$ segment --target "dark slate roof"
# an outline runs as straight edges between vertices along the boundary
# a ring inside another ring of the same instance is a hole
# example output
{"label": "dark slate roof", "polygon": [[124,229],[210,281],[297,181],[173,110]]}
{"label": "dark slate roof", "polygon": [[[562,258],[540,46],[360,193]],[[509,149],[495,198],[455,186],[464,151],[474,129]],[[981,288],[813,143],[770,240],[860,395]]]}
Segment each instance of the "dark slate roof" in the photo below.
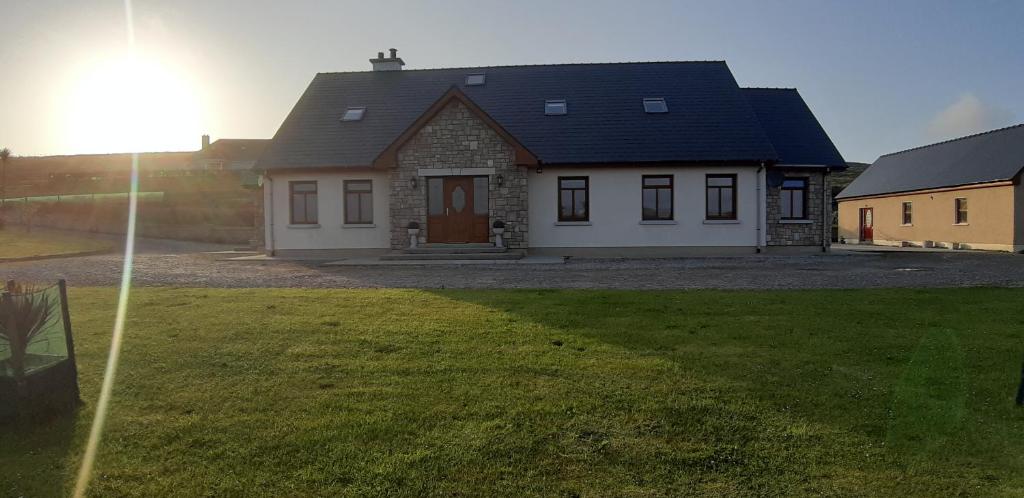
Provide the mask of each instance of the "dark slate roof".
{"label": "dark slate roof", "polygon": [[845,169],[846,162],[796,89],[760,88],[742,88],[744,93],[778,154],[780,165],[826,166],[835,169]]}
{"label": "dark slate roof", "polygon": [[[284,122],[257,166],[263,169],[339,166],[366,166],[451,87],[455,85],[545,164],[669,161],[775,161],[777,154],[725,62],[706,62],[669,62],[512,66],[369,72],[321,73],[316,76]],[[665,97],[670,111],[666,114],[645,114],[641,103],[644,97]],[[569,113],[563,116],[544,116],[543,106],[545,99],[566,99]],[[339,122],[347,107],[367,107],[365,118],[358,122]],[[466,74],[486,73],[484,86],[464,86]]]}
{"label": "dark slate roof", "polygon": [[1024,168],[1024,124],[991,131],[881,156],[863,173],[838,195],[836,199],[873,195],[1010,180],[1017,176]]}

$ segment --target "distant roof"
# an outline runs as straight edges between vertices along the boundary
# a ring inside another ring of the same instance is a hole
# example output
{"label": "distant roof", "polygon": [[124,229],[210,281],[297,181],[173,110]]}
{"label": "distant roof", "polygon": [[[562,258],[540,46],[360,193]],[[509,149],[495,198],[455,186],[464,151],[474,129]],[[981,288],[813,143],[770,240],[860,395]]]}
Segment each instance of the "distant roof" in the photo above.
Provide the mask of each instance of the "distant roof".
{"label": "distant roof", "polygon": [[198,157],[203,158],[230,160],[257,160],[262,154],[271,141],[270,139],[218,139],[210,144],[206,149],[201,150],[196,153]]}
{"label": "distant roof", "polygon": [[[777,153],[726,64],[720,61],[509,66],[317,74],[284,122],[257,167],[264,169],[370,165],[374,159],[452,86],[457,87],[543,163],[562,164],[676,161],[776,161]],[[544,100],[565,99],[569,107],[567,115],[545,116]],[[669,112],[661,114],[644,113],[643,98],[665,98]],[[350,107],[366,107],[365,115],[361,121],[340,122],[341,115]],[[467,74],[487,74],[484,85],[465,85]]]}
{"label": "distant roof", "polygon": [[742,88],[744,93],[773,145],[779,157],[778,164],[825,166],[836,169],[846,169],[846,162],[796,89],[766,88]]}
{"label": "distant roof", "polygon": [[1013,126],[881,156],[863,173],[838,195],[836,199],[855,197],[1010,180],[1016,177],[1024,168],[1024,124]]}

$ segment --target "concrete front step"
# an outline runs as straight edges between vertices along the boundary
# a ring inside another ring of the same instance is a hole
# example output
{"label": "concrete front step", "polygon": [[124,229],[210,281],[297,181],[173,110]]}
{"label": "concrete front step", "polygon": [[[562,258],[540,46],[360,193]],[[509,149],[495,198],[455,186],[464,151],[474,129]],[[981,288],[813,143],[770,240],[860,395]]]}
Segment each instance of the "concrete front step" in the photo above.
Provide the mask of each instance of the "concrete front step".
{"label": "concrete front step", "polygon": [[498,248],[491,245],[446,245],[442,246],[430,245],[426,245],[415,248],[408,248],[401,251],[406,254],[477,254],[500,253],[505,253],[508,248]]}
{"label": "concrete front step", "polygon": [[408,253],[384,255],[380,257],[380,261],[400,261],[421,260],[425,261],[436,260],[517,260],[523,258],[524,254],[522,251],[508,251],[506,252],[480,252],[476,253],[456,252],[448,252]]}

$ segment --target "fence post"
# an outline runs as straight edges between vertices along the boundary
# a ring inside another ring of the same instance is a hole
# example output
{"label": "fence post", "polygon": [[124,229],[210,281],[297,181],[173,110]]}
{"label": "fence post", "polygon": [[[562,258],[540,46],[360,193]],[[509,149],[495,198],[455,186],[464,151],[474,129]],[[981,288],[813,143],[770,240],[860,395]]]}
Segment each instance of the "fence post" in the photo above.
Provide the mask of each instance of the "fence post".
{"label": "fence post", "polygon": [[13,371],[14,377],[16,383],[17,399],[14,405],[18,406],[22,393],[24,369],[24,350],[25,346],[20,343],[13,303],[13,297],[16,287],[14,280],[8,280],[0,297],[3,309],[9,312],[8,316],[1,318],[6,321],[5,326],[9,333],[8,338],[11,351],[11,356],[9,362]]}
{"label": "fence post", "polygon": [[1019,406],[1024,406],[1024,366],[1022,366],[1021,378],[1021,382],[1018,391],[1016,399],[1016,404]]}
{"label": "fence post", "polygon": [[[14,354],[15,348],[19,346],[15,343],[17,335],[15,332],[14,315],[11,304],[11,294],[5,286],[0,295],[0,309],[2,309],[6,312],[10,310],[10,314],[6,316],[0,316],[0,319],[7,321],[4,325],[9,332],[8,341],[11,349],[12,359]],[[11,366],[14,366],[12,362]]]}
{"label": "fence post", "polygon": [[58,281],[58,288],[65,334],[68,357],[74,377],[74,398],[77,403],[81,401],[78,383],[78,377],[77,364],[72,331],[67,294],[66,282],[63,278]]}

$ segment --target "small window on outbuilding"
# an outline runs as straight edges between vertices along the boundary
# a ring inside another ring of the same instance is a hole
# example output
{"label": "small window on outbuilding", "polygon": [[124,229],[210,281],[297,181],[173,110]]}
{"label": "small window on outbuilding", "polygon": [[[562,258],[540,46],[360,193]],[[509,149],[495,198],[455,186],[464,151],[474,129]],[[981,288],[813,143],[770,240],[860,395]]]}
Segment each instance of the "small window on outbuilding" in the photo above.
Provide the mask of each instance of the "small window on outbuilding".
{"label": "small window on outbuilding", "polygon": [[960,225],[966,225],[968,222],[968,204],[966,198],[955,198],[955,224]]}
{"label": "small window on outbuilding", "polygon": [[553,100],[545,100],[545,115],[563,115],[567,114],[567,105],[566,100],[562,99],[557,99]]}
{"label": "small window on outbuilding", "polygon": [[346,110],[341,119],[341,121],[358,121],[362,120],[365,114],[366,108],[364,107],[350,107],[346,109]]}
{"label": "small window on outbuilding", "polygon": [[485,84],[486,78],[485,74],[479,73],[481,74],[470,74],[466,76],[465,84],[468,86],[480,86]]}
{"label": "small window on outbuilding", "polygon": [[907,226],[912,226],[912,202],[902,202],[902,225]]}
{"label": "small window on outbuilding", "polygon": [[668,111],[667,104],[664,98],[644,98],[643,103],[644,109],[646,113],[667,113]]}

